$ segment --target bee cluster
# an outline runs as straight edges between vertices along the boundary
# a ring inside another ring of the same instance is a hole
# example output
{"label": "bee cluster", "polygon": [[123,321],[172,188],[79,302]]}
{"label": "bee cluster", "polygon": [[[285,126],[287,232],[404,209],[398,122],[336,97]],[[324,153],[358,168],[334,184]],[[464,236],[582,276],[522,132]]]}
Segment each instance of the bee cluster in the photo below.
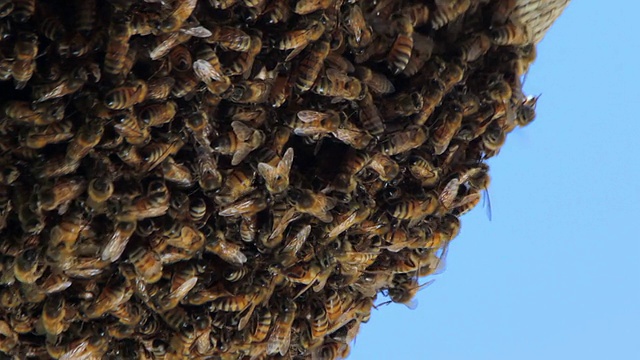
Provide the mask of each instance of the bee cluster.
{"label": "bee cluster", "polygon": [[511,16],[515,1],[473,0],[444,1],[223,0],[85,0],[65,1],[0,0],[0,351],[4,357],[73,359],[114,358],[306,358],[329,359],[346,357],[361,324],[368,321],[377,293],[387,294],[394,303],[409,303],[420,287],[418,279],[439,270],[448,245],[460,228],[459,216],[477,205],[490,180],[485,159],[497,154],[510,131],[533,121],[536,98],[523,96],[521,79],[536,56],[525,29]]}

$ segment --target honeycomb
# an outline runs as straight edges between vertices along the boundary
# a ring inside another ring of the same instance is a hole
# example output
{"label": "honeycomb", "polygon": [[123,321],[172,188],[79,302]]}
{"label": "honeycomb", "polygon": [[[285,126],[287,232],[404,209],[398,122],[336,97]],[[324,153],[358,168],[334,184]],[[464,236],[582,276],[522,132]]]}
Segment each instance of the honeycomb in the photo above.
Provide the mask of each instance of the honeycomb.
{"label": "honeycomb", "polygon": [[239,0],[76,0],[70,1],[2,0],[0,4],[0,350],[1,358],[42,359],[332,359],[348,357],[351,341],[369,319],[378,293],[397,303],[409,303],[420,287],[421,279],[440,270],[450,241],[459,233],[459,217],[477,205],[490,182],[487,159],[498,154],[509,132],[534,121],[537,98],[523,95],[521,82],[537,52],[529,30],[515,17],[516,1],[472,0],[445,1]]}

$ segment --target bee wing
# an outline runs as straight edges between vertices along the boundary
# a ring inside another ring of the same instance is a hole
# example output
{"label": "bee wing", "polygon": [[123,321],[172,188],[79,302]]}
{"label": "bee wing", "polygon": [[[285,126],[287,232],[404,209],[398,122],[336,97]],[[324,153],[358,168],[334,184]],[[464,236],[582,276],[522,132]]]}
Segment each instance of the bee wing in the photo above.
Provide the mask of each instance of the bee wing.
{"label": "bee wing", "polygon": [[459,190],[459,186],[461,185],[460,179],[454,178],[448,182],[444,189],[439,196],[439,201],[446,209],[450,209],[457,195]]}
{"label": "bee wing", "polygon": [[277,174],[277,172],[276,168],[266,163],[259,163],[257,168],[259,173],[265,180],[265,182],[269,183],[274,181]]}
{"label": "bee wing", "polygon": [[198,278],[199,277],[194,276],[189,279],[183,283],[169,294],[168,298],[171,299],[181,299],[185,297],[189,292],[196,285]]}
{"label": "bee wing", "polygon": [[34,93],[40,94],[40,91],[43,91],[41,95],[37,100],[37,102],[41,102],[46,101],[52,99],[58,98],[65,95],[67,83],[67,79],[65,78],[59,80],[55,85],[51,84],[38,86],[34,86]]}
{"label": "bee wing", "polygon": [[252,147],[245,143],[239,145],[234,153],[232,158],[231,165],[235,166],[241,163],[253,149]]}
{"label": "bee wing", "polygon": [[286,62],[290,61],[298,55],[306,48],[307,44],[306,41],[305,43],[293,49],[285,59]]}
{"label": "bee wing", "polygon": [[229,205],[225,208],[220,211],[219,214],[221,216],[236,216],[241,215],[247,212],[247,210],[251,208],[255,203],[258,199],[253,195],[248,195],[248,196],[234,203]]}
{"label": "bee wing", "polygon": [[167,55],[172,48],[179,42],[180,38],[180,32],[175,32],[168,35],[165,40],[152,50],[149,53],[151,60],[157,60]]}
{"label": "bee wing", "polygon": [[329,117],[329,115],[325,113],[311,110],[303,110],[298,112],[296,116],[304,123],[313,123],[311,122],[322,120]]}
{"label": "bee wing", "polygon": [[104,261],[114,262],[119,259],[127,245],[130,237],[127,236],[120,231],[116,229],[109,239],[102,252],[101,259]]}
{"label": "bee wing", "polygon": [[351,214],[342,222],[339,224],[334,228],[327,234],[327,238],[332,239],[336,237],[342,233],[347,230],[354,224],[356,219],[358,215],[358,211],[357,210],[353,210]]}
{"label": "bee wing", "polygon": [[379,94],[389,94],[395,92],[395,87],[392,82],[381,74],[374,73],[372,81],[365,82],[370,89]]}
{"label": "bee wing", "polygon": [[350,80],[349,76],[342,72],[338,70],[333,68],[330,68],[326,70],[326,75],[329,80],[333,82],[344,81],[350,81]]}
{"label": "bee wing", "polygon": [[207,84],[209,84],[212,80],[219,81],[223,80],[224,74],[218,71],[215,67],[205,60],[199,59],[193,62],[192,68],[195,74],[200,80]]}
{"label": "bee wing", "polygon": [[292,148],[288,148],[287,150],[280,161],[277,166],[277,170],[279,174],[283,175],[285,174],[289,174],[290,171],[292,166],[294,155],[294,149]]}
{"label": "bee wing", "polygon": [[333,133],[336,138],[342,142],[355,148],[359,150],[366,148],[367,146],[373,138],[372,136],[366,133],[356,130],[343,128],[339,128]]}
{"label": "bee wing", "polygon": [[71,349],[60,356],[59,360],[83,360],[87,359],[91,356],[91,352],[86,352],[89,343],[88,339],[86,339]]}
{"label": "bee wing", "polygon": [[251,136],[253,133],[255,131],[243,123],[239,121],[233,121],[231,124],[234,133],[240,140],[244,141],[248,140]]}
{"label": "bee wing", "polygon": [[219,245],[221,246],[222,250],[221,252],[224,253],[225,259],[236,265],[243,265],[247,260],[246,255],[240,251],[239,247],[236,245],[225,241],[221,241]]}
{"label": "bee wing", "polygon": [[182,0],[177,2],[178,4],[175,8],[171,15],[177,14],[181,14],[183,18],[188,18],[193,12],[197,3],[197,0]]}
{"label": "bee wing", "polygon": [[272,240],[277,237],[283,234],[289,224],[297,218],[295,208],[292,207],[287,210],[279,220],[278,222],[273,224],[273,231],[268,240]]}
{"label": "bee wing", "polygon": [[492,219],[491,203],[490,200],[489,193],[487,189],[484,189],[483,192],[484,193],[483,200],[483,207],[485,207],[486,209],[486,214],[490,222]]}
{"label": "bee wing", "polygon": [[290,253],[294,254],[297,253],[307,239],[310,234],[311,226],[312,225],[308,224],[299,231],[294,237],[291,241],[288,242],[282,250],[283,253]]}

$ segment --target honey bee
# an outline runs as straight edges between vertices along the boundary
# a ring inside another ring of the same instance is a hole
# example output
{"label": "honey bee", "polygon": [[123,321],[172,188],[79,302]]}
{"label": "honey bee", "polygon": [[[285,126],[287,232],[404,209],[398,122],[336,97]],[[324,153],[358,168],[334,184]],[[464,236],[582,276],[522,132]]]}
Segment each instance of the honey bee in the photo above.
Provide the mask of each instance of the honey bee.
{"label": "honey bee", "polygon": [[464,170],[458,175],[449,180],[440,194],[439,200],[445,209],[451,209],[460,189],[460,186],[467,182],[473,189],[484,190],[489,186],[490,178],[488,175],[488,167],[484,165],[469,168]]}
{"label": "honey bee", "polygon": [[104,100],[104,105],[110,109],[115,110],[119,110],[129,108],[138,103],[142,102],[146,98],[148,89],[146,83],[141,80],[135,80],[113,89],[106,94]]}
{"label": "honey bee", "polygon": [[262,49],[262,41],[260,37],[255,35],[251,35],[250,48],[245,52],[240,53],[233,63],[229,67],[225,72],[226,75],[242,75],[245,79],[249,76],[254,64],[256,56],[259,54]]}
{"label": "honey bee", "polygon": [[14,81],[16,90],[23,89],[34,74],[36,67],[35,60],[38,50],[38,38],[36,34],[29,32],[18,33],[18,37],[14,47],[14,52],[15,60],[12,67]]}
{"label": "honey bee", "polygon": [[75,178],[69,178],[67,179],[59,179],[54,185],[43,188],[38,195],[40,207],[42,210],[49,211],[53,210],[77,198],[86,188],[86,180]]}
{"label": "honey bee", "polygon": [[245,104],[255,104],[266,103],[271,92],[273,82],[261,80],[255,80],[253,81],[245,81],[232,85],[227,94],[225,95],[228,100],[236,103]]}
{"label": "honey bee", "polygon": [[436,280],[432,280],[422,285],[418,283],[418,279],[415,277],[408,277],[403,275],[401,280],[395,280],[398,276],[394,278],[393,286],[389,288],[388,292],[392,302],[403,304],[411,308],[415,308],[416,304],[414,301],[414,297],[419,290],[424,288],[428,286]]}
{"label": "honey bee", "polygon": [[459,45],[459,54],[462,61],[467,62],[471,62],[475,61],[488,52],[492,44],[491,40],[488,35],[483,33],[479,33],[463,41]]}
{"label": "honey bee", "polygon": [[177,135],[169,135],[166,142],[156,141],[158,142],[152,142],[144,147],[142,150],[142,157],[144,164],[143,171],[150,171],[163,162],[170,156],[174,155],[181,149],[185,142]]}
{"label": "honey bee", "polygon": [[35,149],[40,149],[50,144],[60,143],[68,140],[73,137],[73,122],[63,120],[63,121],[51,124],[43,128],[31,128],[28,132],[25,139],[25,145],[30,148]]}
{"label": "honey bee", "polygon": [[220,231],[216,231],[213,237],[207,239],[206,250],[218,256],[225,261],[231,264],[241,266],[247,261],[247,257],[242,251],[242,247],[226,239],[224,234]]}
{"label": "honey bee", "polygon": [[485,149],[486,157],[491,157],[498,153],[500,149],[504,143],[506,139],[506,134],[503,130],[497,123],[493,122],[488,127],[482,136],[482,143]]}
{"label": "honey bee", "polygon": [[56,336],[65,331],[68,326],[65,322],[65,318],[67,314],[66,309],[66,302],[63,296],[57,295],[48,297],[44,304],[42,311],[42,323],[48,335]]}
{"label": "honey bee", "polygon": [[489,99],[498,102],[505,103],[509,101],[512,97],[513,92],[511,87],[507,81],[500,76],[496,76],[490,81],[487,87],[486,93]]}
{"label": "honey bee", "polygon": [[304,110],[297,113],[291,126],[293,129],[293,133],[299,136],[304,136],[309,137],[315,141],[319,140],[325,136],[336,131],[340,125],[341,121],[341,115],[333,110],[329,110],[325,112],[321,112],[310,110]]}
{"label": "honey bee", "polygon": [[355,74],[360,80],[362,82],[367,85],[370,90],[378,94],[389,94],[395,92],[395,88],[392,82],[385,76],[379,73],[375,72],[370,69],[366,67],[360,66],[355,66]]}
{"label": "honey bee", "polygon": [[147,95],[147,100],[165,100],[171,93],[172,88],[175,83],[175,79],[171,77],[160,77],[162,78],[150,79],[147,83],[148,88]]}
{"label": "honey bee", "polygon": [[322,68],[325,59],[329,53],[330,49],[330,44],[327,40],[323,40],[314,44],[314,45],[307,55],[300,63],[296,71],[295,82],[295,88],[301,93],[308,91],[312,88]]}
{"label": "honey bee", "polygon": [[62,120],[64,116],[64,106],[63,104],[51,102],[47,103],[42,103],[35,105],[28,103],[30,102],[13,100],[6,102],[3,106],[3,113],[9,118],[24,124],[35,126],[48,125],[54,122]]}
{"label": "honey bee", "polygon": [[439,181],[441,174],[441,170],[437,168],[430,162],[423,157],[418,155],[412,155],[409,159],[409,170],[413,176],[421,182],[421,186],[426,187],[432,187],[436,185]]}
{"label": "honey bee", "polygon": [[378,108],[373,101],[373,98],[370,92],[367,91],[362,99],[359,104],[360,106],[360,111],[359,115],[360,121],[364,129],[374,136],[379,138],[383,134],[385,130],[385,125],[379,112]]}
{"label": "honey bee", "polygon": [[105,313],[127,302],[133,294],[133,289],[130,283],[124,278],[112,280],[104,287],[97,298],[88,304],[84,310],[85,315],[89,318],[97,318],[101,316]]}
{"label": "honey bee", "polygon": [[194,10],[197,4],[197,0],[180,0],[175,3],[175,7],[171,13],[159,24],[158,28],[161,32],[166,33],[172,33],[178,31],[182,27],[186,20],[190,17]]}
{"label": "honey bee", "polygon": [[515,120],[516,124],[522,127],[529,125],[534,120],[536,115],[535,113],[535,109],[539,96],[535,97],[530,97],[526,98],[524,102],[517,108],[516,113],[516,118]]}
{"label": "honey bee", "polygon": [[334,208],[336,204],[336,200],[321,193],[315,193],[309,190],[294,189],[292,188],[287,191],[287,198],[297,211],[311,215],[326,223],[333,221],[333,216],[329,211]]}
{"label": "honey bee", "polygon": [[119,259],[136,229],[136,222],[117,222],[114,226],[114,230],[109,236],[101,255],[101,259],[104,261],[114,262]]}
{"label": "honey bee", "polygon": [[513,19],[509,19],[505,24],[493,27],[490,31],[490,36],[494,45],[505,46],[510,45],[514,46],[525,45],[530,40],[530,36],[527,31],[525,26],[524,26]]}
{"label": "honey bee", "polygon": [[34,284],[43,274],[47,266],[44,264],[40,255],[36,249],[30,248],[32,249],[27,249],[21,252],[15,260],[13,270],[15,278],[22,283],[29,284]]}
{"label": "honey bee", "polygon": [[173,101],[166,101],[168,102],[152,104],[145,106],[140,110],[138,114],[138,118],[142,121],[145,126],[160,126],[169,122],[173,119],[176,113],[178,108],[177,104]]}
{"label": "honey bee", "polygon": [[194,62],[193,67],[194,71],[202,81],[206,82],[212,79],[216,81],[223,81],[225,75],[219,60],[214,50],[209,45],[202,45],[196,53],[197,60]]}
{"label": "honey bee", "polygon": [[13,0],[4,0],[0,2],[0,18],[4,18],[10,15],[13,11],[15,7],[15,4]]}
{"label": "honey bee", "polygon": [[313,21],[304,29],[296,29],[285,32],[280,40],[275,45],[278,50],[288,50],[292,49],[292,52],[287,56],[285,61],[290,61],[302,51],[308,45],[320,39],[320,37],[325,33],[325,25],[318,21]]}
{"label": "honey bee", "polygon": [[267,163],[262,162],[258,163],[258,172],[264,179],[267,190],[272,194],[277,194],[286,190],[289,186],[289,174],[293,161],[294,153],[293,148],[288,148],[276,166],[273,166]]}
{"label": "honey bee", "polygon": [[65,157],[66,160],[71,163],[78,162],[86,156],[101,140],[105,130],[104,125],[101,121],[90,121],[81,126],[67,147],[67,151]]}
{"label": "honey bee", "polygon": [[158,307],[162,311],[167,311],[177,307],[179,303],[195,286],[198,280],[196,273],[195,265],[186,265],[173,273],[171,280],[170,287],[167,293],[161,295],[156,302]]}
{"label": "honey bee", "polygon": [[191,53],[187,47],[183,45],[178,45],[172,49],[169,53],[168,57],[169,65],[172,70],[179,72],[183,72],[187,71],[191,69],[193,60]]}
{"label": "honey bee", "polygon": [[210,43],[216,43],[222,48],[226,50],[241,52],[248,52],[251,47],[251,43],[252,39],[250,35],[235,27],[225,26],[216,26],[211,31],[211,35],[205,39],[205,42]]}
{"label": "honey bee", "polygon": [[428,134],[427,130],[422,127],[410,127],[404,131],[397,132],[389,136],[387,140],[381,144],[381,152],[389,156],[403,153],[420,146],[427,140]]}
{"label": "honey bee", "polygon": [[398,33],[396,38],[387,56],[387,61],[392,72],[396,75],[404,71],[411,57],[414,45],[413,34],[414,29],[410,19],[404,16],[400,16],[395,23]]}
{"label": "honey bee", "polygon": [[335,0],[301,0],[296,3],[294,10],[293,8],[294,13],[301,15],[306,15],[310,14],[319,10],[325,10],[334,4]]}
{"label": "honey bee", "polygon": [[124,206],[121,212],[115,216],[119,221],[127,221],[140,220],[164,215],[168,211],[170,195],[168,189],[164,183],[158,180],[155,180],[150,183],[148,192],[146,196],[136,198],[131,204]]}
{"label": "honey bee", "polygon": [[87,220],[84,217],[80,211],[71,211],[63,217],[57,225],[50,229],[50,244],[54,247],[62,244],[69,249],[73,248],[81,232],[88,224]]}
{"label": "honey bee", "polygon": [[104,71],[108,74],[116,75],[122,73],[125,65],[126,56],[130,49],[129,40],[133,33],[133,29],[131,21],[131,17],[117,12],[112,18],[109,24],[108,32],[109,38],[106,49],[104,64]]}
{"label": "honey bee", "polygon": [[232,155],[231,165],[235,166],[239,164],[245,159],[248,154],[262,145],[265,139],[265,135],[262,131],[253,129],[239,121],[233,121],[231,125],[233,130],[232,132],[227,133],[227,135],[216,139],[213,144],[213,150],[224,155]]}
{"label": "honey bee", "polygon": [[286,0],[276,0],[269,3],[265,9],[263,16],[269,24],[276,24],[288,21],[291,13],[291,9],[289,5]]}
{"label": "honey bee", "polygon": [[439,204],[437,195],[432,192],[426,194],[424,199],[406,199],[402,200],[395,205],[390,212],[391,216],[399,220],[409,220],[409,228],[421,221],[426,217],[436,212]]}
{"label": "honey bee", "polygon": [[52,41],[59,41],[66,36],[66,30],[64,26],[57,17],[49,16],[43,20],[40,24],[40,29],[43,35],[48,39]]}
{"label": "honey bee", "polygon": [[343,100],[362,100],[366,97],[367,87],[362,85],[362,83],[356,78],[351,77],[335,69],[330,68],[326,70],[326,74],[318,79],[311,90],[318,95],[336,98],[331,101],[336,102]]}
{"label": "honey bee", "polygon": [[222,207],[218,214],[223,217],[232,216],[230,217],[240,216],[247,217],[257,213],[265,209],[267,205],[266,200],[263,195],[256,192],[254,192],[240,199],[233,203],[226,205]]}
{"label": "honey bee", "polygon": [[273,355],[278,353],[283,356],[288,352],[290,343],[293,323],[295,319],[297,310],[297,306],[295,302],[291,300],[284,300],[281,306],[281,310],[277,316],[272,330],[268,340],[267,351],[267,355]]}
{"label": "honey bee", "polygon": [[166,180],[172,182],[181,187],[191,187],[195,182],[195,181],[188,167],[185,165],[177,163],[170,155],[161,165],[163,175]]}
{"label": "honey bee", "polygon": [[108,337],[97,335],[95,335],[84,339],[77,340],[69,344],[65,351],[58,359],[60,360],[83,359],[89,359],[93,357],[101,358],[107,352],[109,345]]}
{"label": "honey bee", "polygon": [[198,183],[203,191],[212,191],[219,188],[222,183],[222,176],[217,167],[217,162],[210,152],[205,148],[201,146],[196,147],[197,154],[196,163],[196,167],[198,178]]}
{"label": "honey bee", "polygon": [[367,25],[364,15],[361,8],[358,4],[356,4],[349,7],[348,12],[344,17],[345,23],[344,25],[349,35],[348,42],[352,48],[358,50],[366,47],[371,43],[373,35],[371,27]]}
{"label": "honey bee", "polygon": [[97,9],[97,5],[95,0],[84,1],[80,0],[74,2],[75,8],[78,15],[75,20],[76,22],[76,30],[81,33],[88,35],[93,31],[96,23]]}
{"label": "honey bee", "polygon": [[471,7],[471,0],[457,0],[453,1],[441,0],[435,0],[436,9],[431,14],[431,25],[433,29],[437,30],[445,26],[463,14]]}
{"label": "honey bee", "polygon": [[432,143],[434,147],[434,152],[437,156],[443,154],[448,147],[451,141],[458,131],[459,131],[462,124],[462,115],[460,107],[458,104],[454,104],[447,110],[445,110],[437,121],[432,136]]}

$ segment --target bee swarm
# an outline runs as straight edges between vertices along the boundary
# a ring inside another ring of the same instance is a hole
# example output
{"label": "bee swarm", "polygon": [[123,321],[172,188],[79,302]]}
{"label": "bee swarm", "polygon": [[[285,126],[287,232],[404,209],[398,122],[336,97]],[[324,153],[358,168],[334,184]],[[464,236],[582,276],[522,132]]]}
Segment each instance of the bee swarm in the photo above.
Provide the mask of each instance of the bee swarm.
{"label": "bee swarm", "polygon": [[2,358],[111,359],[221,358],[226,359],[298,358],[330,359],[346,357],[361,324],[368,321],[377,293],[388,294],[393,302],[408,304],[419,288],[419,278],[435,273],[460,227],[459,216],[475,206],[490,183],[486,159],[497,154],[509,132],[534,120],[536,98],[523,96],[521,79],[536,55],[525,28],[512,18],[513,1],[475,0],[444,1],[240,0],[54,1],[0,0],[0,353]]}

